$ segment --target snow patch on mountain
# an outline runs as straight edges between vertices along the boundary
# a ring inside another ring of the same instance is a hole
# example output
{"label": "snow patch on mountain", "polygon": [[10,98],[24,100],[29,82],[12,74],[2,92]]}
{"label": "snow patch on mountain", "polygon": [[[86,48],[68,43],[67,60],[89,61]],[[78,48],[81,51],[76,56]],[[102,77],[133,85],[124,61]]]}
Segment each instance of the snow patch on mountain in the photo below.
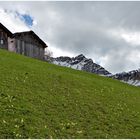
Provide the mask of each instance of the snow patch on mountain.
{"label": "snow patch on mountain", "polygon": [[55,61],[57,60],[53,61],[53,65],[54,64],[62,66],[68,67],[79,70],[82,70],[82,65],[83,67],[84,63],[82,63],[71,65],[71,64],[67,62]]}
{"label": "snow patch on mountain", "polygon": [[52,63],[58,65],[72,68],[77,70],[81,70],[89,72],[94,73],[101,75],[107,75],[112,74],[99,65],[93,62],[93,60],[91,59],[86,58],[83,54],[81,54],[75,57],[69,58],[71,57],[64,57],[60,56],[62,57],[52,58],[47,59],[49,58],[47,58],[45,59]]}
{"label": "snow patch on mountain", "polygon": [[140,86],[140,80],[130,80],[126,81],[122,81],[122,82],[127,83],[131,85],[138,86]]}
{"label": "snow patch on mountain", "polygon": [[134,70],[132,71],[119,73],[114,75],[110,76],[109,77],[120,80],[121,81],[125,83],[127,83],[131,85],[138,86],[140,86],[140,69],[136,70]]}

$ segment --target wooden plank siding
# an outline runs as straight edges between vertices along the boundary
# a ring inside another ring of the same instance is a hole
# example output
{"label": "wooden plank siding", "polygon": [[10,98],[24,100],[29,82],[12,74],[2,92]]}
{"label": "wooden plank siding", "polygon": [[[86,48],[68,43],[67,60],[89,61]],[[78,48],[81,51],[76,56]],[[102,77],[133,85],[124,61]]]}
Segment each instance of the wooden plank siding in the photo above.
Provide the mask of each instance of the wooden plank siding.
{"label": "wooden plank siding", "polygon": [[2,29],[0,29],[0,48],[4,49],[8,49],[8,36],[6,32]]}
{"label": "wooden plank siding", "polygon": [[38,42],[33,36],[29,34],[30,35],[26,34],[26,36],[24,33],[23,35],[17,36],[15,37],[16,43],[15,42],[16,48],[16,52],[20,54],[28,56],[33,58],[44,59],[44,52],[45,54],[43,46],[40,44]]}
{"label": "wooden plank siding", "polygon": [[15,43],[16,45],[16,40],[13,38],[9,38],[8,36],[8,50],[12,52],[16,52],[16,48]]}
{"label": "wooden plank siding", "polygon": [[3,49],[8,49],[8,39],[10,36],[11,38],[13,34],[3,25],[0,23],[0,48]]}

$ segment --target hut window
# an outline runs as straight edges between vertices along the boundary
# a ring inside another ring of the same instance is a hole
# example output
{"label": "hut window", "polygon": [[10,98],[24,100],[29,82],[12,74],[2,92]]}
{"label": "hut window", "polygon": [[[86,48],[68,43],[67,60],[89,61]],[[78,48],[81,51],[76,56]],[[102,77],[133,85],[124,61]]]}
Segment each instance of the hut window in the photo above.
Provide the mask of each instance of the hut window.
{"label": "hut window", "polygon": [[1,46],[2,45],[4,44],[4,40],[2,38],[0,41]]}

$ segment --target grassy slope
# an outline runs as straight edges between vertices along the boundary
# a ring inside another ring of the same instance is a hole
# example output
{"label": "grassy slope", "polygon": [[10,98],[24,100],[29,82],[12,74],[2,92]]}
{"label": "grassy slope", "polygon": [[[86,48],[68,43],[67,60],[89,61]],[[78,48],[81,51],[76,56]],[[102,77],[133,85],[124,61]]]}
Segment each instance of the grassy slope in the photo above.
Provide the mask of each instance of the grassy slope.
{"label": "grassy slope", "polygon": [[116,80],[114,80],[88,73],[57,66],[15,54],[0,50],[0,138],[140,138],[140,88],[134,87],[120,82]]}

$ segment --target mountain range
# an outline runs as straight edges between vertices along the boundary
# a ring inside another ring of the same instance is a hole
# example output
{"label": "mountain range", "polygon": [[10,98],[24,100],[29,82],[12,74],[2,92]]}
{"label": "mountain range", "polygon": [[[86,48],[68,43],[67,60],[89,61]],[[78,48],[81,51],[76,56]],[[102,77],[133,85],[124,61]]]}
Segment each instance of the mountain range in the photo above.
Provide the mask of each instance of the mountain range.
{"label": "mountain range", "polygon": [[127,72],[118,73],[114,75],[109,76],[109,77],[120,80],[121,81],[127,83],[131,85],[138,86],[140,86],[140,69],[136,70],[134,70]]}
{"label": "mountain range", "polygon": [[75,57],[71,57],[63,56],[57,57],[55,58],[46,56],[45,59],[47,61],[54,64],[58,65],[72,68],[78,70],[86,71],[88,72],[97,74],[102,76],[106,76],[111,78],[116,79],[129,84],[132,85],[136,86],[140,86],[140,69],[138,70],[133,70],[128,72],[124,72],[115,74],[113,74],[98,64],[94,63],[92,59],[87,58],[82,54],[79,55]]}

